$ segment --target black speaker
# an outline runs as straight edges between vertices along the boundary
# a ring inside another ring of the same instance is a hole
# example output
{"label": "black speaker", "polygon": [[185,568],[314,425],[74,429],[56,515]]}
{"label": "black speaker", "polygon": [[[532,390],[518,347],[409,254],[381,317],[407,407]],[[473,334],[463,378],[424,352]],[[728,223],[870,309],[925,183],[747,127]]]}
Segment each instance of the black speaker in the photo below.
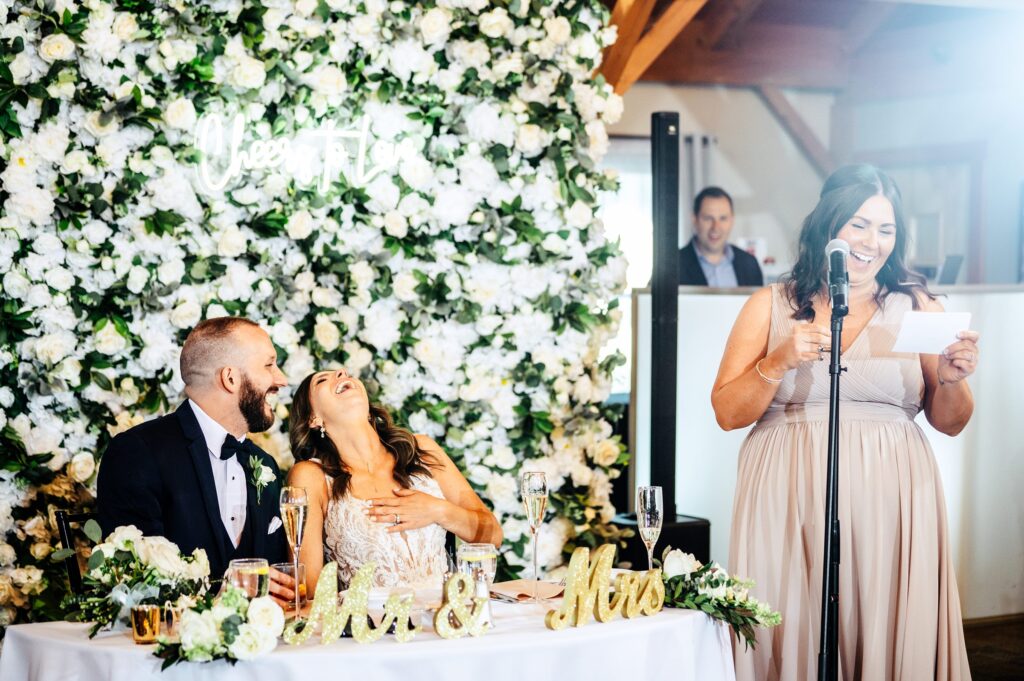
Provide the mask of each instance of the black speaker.
{"label": "black speaker", "polygon": [[[659,560],[665,548],[669,546],[694,555],[701,563],[706,564],[710,559],[710,523],[706,519],[683,515],[673,516],[666,516],[655,548],[654,557]],[[639,535],[635,514],[622,514],[615,517],[613,523],[620,528],[634,530],[634,536],[627,541],[627,547],[619,550],[617,563],[629,563],[632,569],[646,569],[647,563],[646,549]]]}

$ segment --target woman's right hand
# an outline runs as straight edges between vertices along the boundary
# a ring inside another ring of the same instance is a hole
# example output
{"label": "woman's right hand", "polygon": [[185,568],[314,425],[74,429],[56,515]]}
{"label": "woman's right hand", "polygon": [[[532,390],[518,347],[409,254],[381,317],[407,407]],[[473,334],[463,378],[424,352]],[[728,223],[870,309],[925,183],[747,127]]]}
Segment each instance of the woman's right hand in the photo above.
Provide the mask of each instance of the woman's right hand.
{"label": "woman's right hand", "polygon": [[774,375],[780,376],[805,362],[823,360],[826,353],[830,352],[831,342],[831,333],[828,327],[807,322],[794,325],[791,335],[773,351],[766,358],[767,369],[771,369]]}

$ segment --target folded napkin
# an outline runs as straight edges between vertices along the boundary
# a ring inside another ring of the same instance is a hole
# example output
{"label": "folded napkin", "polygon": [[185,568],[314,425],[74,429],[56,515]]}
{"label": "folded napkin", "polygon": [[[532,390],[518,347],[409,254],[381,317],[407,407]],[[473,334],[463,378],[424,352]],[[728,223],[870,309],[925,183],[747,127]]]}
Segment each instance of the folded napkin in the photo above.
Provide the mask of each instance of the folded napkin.
{"label": "folded napkin", "polygon": [[528,601],[534,596],[534,586],[536,583],[539,599],[553,599],[563,596],[565,585],[557,582],[542,581],[538,582],[526,579],[519,579],[492,584],[491,592],[507,599],[518,601]]}

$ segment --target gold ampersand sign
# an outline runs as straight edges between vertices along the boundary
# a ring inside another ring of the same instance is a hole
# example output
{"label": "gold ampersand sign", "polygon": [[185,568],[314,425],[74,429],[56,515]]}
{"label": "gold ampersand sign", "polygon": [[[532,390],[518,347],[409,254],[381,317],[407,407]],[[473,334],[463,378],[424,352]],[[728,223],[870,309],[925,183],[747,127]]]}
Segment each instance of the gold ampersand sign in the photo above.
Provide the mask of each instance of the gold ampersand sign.
{"label": "gold ampersand sign", "polygon": [[559,609],[548,611],[544,622],[549,629],[559,630],[571,625],[579,627],[587,624],[592,616],[602,623],[607,622],[617,616],[631,618],[641,615],[653,615],[660,611],[664,604],[664,585],[659,568],[641,573],[634,572],[618,575],[615,584],[615,595],[609,600],[611,569],[616,549],[614,545],[608,544],[597,548],[591,558],[589,549],[581,547],[574,551],[569,564],[563,603]]}
{"label": "gold ampersand sign", "polygon": [[443,638],[448,639],[460,638],[468,634],[475,637],[484,634],[490,625],[483,617],[487,598],[474,596],[474,584],[465,574],[456,573],[446,581],[442,596],[442,604],[436,613],[433,622],[436,633]]}

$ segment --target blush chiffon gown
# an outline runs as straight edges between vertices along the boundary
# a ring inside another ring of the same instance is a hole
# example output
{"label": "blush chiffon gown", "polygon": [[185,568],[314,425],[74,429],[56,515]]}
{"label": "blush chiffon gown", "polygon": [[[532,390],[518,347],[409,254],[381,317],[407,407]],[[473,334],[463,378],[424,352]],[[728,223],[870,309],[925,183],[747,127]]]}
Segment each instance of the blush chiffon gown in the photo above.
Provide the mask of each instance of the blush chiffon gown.
{"label": "blush chiffon gown", "polygon": [[[925,435],[913,419],[922,408],[925,386],[918,354],[891,352],[904,311],[912,309],[911,297],[893,293],[844,352],[839,435],[839,513],[841,532],[839,643],[839,678],[845,681],[970,680],[941,482],[936,461]],[[786,374],[771,405],[747,437],[741,449],[732,524],[731,573],[757,582],[751,594],[783,613],[780,627],[758,630],[756,651],[737,644],[735,654],[738,681],[800,681],[816,678],[821,595],[830,379],[827,361],[806,363]],[[769,353],[789,336],[796,321],[781,285],[773,286]]]}

